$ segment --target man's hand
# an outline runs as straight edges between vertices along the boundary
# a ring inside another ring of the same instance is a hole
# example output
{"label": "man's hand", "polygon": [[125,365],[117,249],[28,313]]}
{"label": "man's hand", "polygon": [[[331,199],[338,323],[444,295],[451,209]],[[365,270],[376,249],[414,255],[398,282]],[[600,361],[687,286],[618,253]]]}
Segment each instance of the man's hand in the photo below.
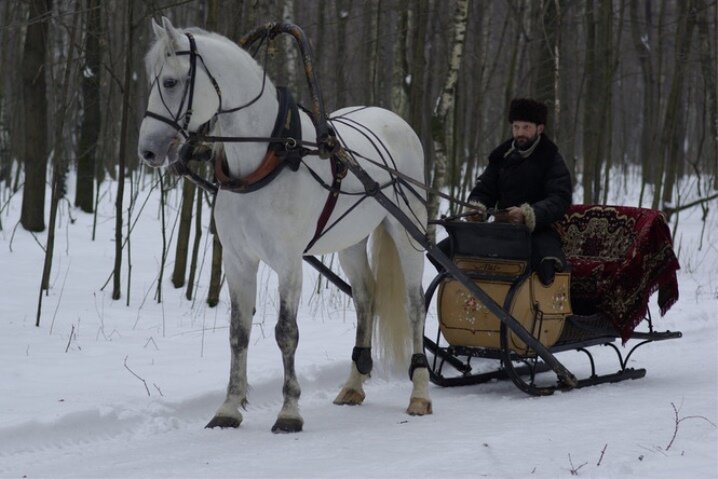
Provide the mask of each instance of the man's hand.
{"label": "man's hand", "polygon": [[486,210],[482,205],[478,203],[474,205],[474,211],[469,215],[465,217],[465,220],[469,222],[482,222],[486,220]]}
{"label": "man's hand", "polygon": [[505,210],[495,213],[494,216],[496,222],[508,223],[517,224],[525,224],[525,219],[524,214],[521,208],[517,207],[510,207]]}

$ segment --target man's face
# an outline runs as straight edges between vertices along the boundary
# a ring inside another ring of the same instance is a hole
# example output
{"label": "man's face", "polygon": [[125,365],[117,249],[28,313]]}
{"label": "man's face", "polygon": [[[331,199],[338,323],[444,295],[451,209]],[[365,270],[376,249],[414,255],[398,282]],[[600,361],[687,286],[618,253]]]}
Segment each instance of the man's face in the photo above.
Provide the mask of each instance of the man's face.
{"label": "man's face", "polygon": [[536,139],[544,130],[544,125],[538,125],[532,122],[520,121],[514,121],[512,124],[512,135],[518,147],[523,148],[533,143]]}

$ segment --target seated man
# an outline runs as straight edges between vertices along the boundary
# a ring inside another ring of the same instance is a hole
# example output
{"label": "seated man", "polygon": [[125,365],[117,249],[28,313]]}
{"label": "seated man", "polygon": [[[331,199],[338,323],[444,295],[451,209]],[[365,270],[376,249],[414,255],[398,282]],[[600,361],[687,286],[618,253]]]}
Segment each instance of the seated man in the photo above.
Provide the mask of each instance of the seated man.
{"label": "seated man", "polygon": [[532,233],[532,254],[531,265],[543,284],[548,285],[553,281],[555,272],[564,270],[566,262],[559,237],[552,227],[552,223],[562,218],[571,204],[572,196],[571,176],[556,145],[543,134],[547,116],[547,106],[532,99],[515,99],[511,102],[508,119],[512,127],[512,138],[498,146],[489,156],[489,165],[479,177],[469,197],[469,202],[476,206],[478,213],[469,217],[470,222],[485,220],[487,207],[499,209],[494,215],[496,221],[518,224],[525,224]]}

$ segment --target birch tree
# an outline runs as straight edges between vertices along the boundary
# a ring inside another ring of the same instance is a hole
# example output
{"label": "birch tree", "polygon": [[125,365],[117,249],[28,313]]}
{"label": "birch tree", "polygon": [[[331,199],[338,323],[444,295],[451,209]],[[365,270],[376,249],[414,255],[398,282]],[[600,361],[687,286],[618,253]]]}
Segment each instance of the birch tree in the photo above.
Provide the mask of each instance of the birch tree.
{"label": "birch tree", "polygon": [[[456,89],[464,46],[469,6],[468,0],[457,0],[453,18],[453,37],[451,44],[448,65],[448,69],[442,89],[432,116],[431,132],[434,149],[434,165],[433,176],[428,201],[428,210],[429,218],[433,218],[437,215],[439,204],[439,196],[435,193],[445,185],[447,170],[447,146],[451,132],[447,128],[447,116],[454,106]],[[433,228],[430,232],[432,239],[434,235]]]}

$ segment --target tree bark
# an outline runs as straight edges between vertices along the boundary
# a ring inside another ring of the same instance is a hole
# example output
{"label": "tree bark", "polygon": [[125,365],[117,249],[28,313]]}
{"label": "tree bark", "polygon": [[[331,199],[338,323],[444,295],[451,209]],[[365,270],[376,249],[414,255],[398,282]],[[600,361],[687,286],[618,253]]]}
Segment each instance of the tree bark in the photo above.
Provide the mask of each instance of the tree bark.
{"label": "tree bark", "polygon": [[424,117],[424,98],[427,72],[425,51],[430,14],[429,13],[429,0],[418,0],[410,3],[411,8],[410,15],[410,20],[412,24],[410,75],[409,100],[410,117],[409,122],[413,129],[422,137],[424,133],[423,121]]}
{"label": "tree bark", "polygon": [[399,25],[397,32],[397,40],[394,45],[393,58],[391,97],[391,110],[403,117],[406,121],[410,121],[409,105],[410,83],[406,81],[409,74],[409,65],[408,61],[409,49],[409,0],[400,0],[398,6]]}
{"label": "tree bark", "polygon": [[172,278],[172,282],[175,288],[180,288],[184,286],[189,246],[189,240],[192,222],[192,212],[194,205],[194,199],[196,187],[193,181],[183,180],[182,201],[180,215],[180,220],[175,255],[175,260]]}
{"label": "tree bark", "polygon": [[84,62],[82,74],[82,95],[83,115],[80,133],[77,170],[77,182],[75,200],[75,205],[86,212],[93,212],[94,206],[94,189],[97,147],[101,128],[100,97],[101,72],[100,67],[101,51],[100,0],[87,0],[87,8],[84,45]]}
{"label": "tree bark", "polygon": [[[439,197],[435,192],[445,186],[448,164],[447,147],[451,133],[447,127],[447,117],[455,103],[456,86],[460,69],[466,32],[469,5],[467,0],[458,0],[456,6],[453,18],[453,38],[451,44],[448,65],[448,69],[442,89],[435,109],[432,116],[432,126],[431,130],[434,149],[434,167],[433,171],[432,188],[428,196],[428,210],[429,218],[436,217],[439,206]],[[434,234],[434,229],[430,227],[429,234],[433,240]]]}
{"label": "tree bark", "polygon": [[346,46],[347,34],[347,26],[349,15],[350,3],[346,0],[336,0],[336,32],[337,38],[336,63],[336,82],[335,95],[336,101],[335,108],[342,108],[347,106],[347,88],[346,69],[347,50]]}
{"label": "tree bark", "polygon": [[695,6],[692,0],[689,2],[678,2],[679,8],[679,22],[676,34],[674,72],[669,93],[662,131],[661,142],[661,154],[662,162],[666,167],[662,196],[654,195],[652,208],[656,209],[663,205],[672,203],[673,192],[680,152],[683,146],[682,128],[684,107],[683,102],[684,85],[686,76],[686,71],[695,22]]}
{"label": "tree bark", "polygon": [[132,74],[133,28],[133,18],[134,0],[127,0],[126,52],[124,71],[122,110],[118,160],[117,194],[115,205],[115,260],[113,274],[113,287],[112,300],[118,300],[121,296],[122,239],[123,208],[125,173],[125,159],[127,148],[127,134],[130,112],[129,113],[130,94],[129,96]]}
{"label": "tree bark", "polygon": [[202,191],[198,191],[196,197],[196,210],[195,233],[190,268],[186,291],[186,299],[191,300],[193,296],[195,278],[197,267],[198,256],[201,242],[200,241],[202,234],[202,221],[203,199]]}
{"label": "tree bark", "polygon": [[601,189],[601,168],[606,155],[607,144],[605,136],[609,134],[611,111],[610,99],[612,92],[611,80],[613,65],[611,61],[611,6],[611,0],[589,0],[586,7],[586,55],[585,59],[586,93],[587,100],[584,104],[583,147],[583,203],[595,204],[599,202]]}
{"label": "tree bark", "polygon": [[25,179],[21,212],[21,223],[25,230],[39,232],[45,229],[44,215],[45,207],[45,196],[48,154],[47,138],[48,132],[47,112],[48,106],[46,89],[45,68],[49,21],[52,9],[52,0],[30,0],[28,22],[22,65],[24,113],[25,117],[24,134],[25,139],[24,150]]}
{"label": "tree bark", "polygon": [[555,113],[545,127],[545,134],[558,142],[559,115],[560,105],[558,87],[560,76],[559,59],[561,22],[559,0],[543,0],[533,4],[540,6],[540,13],[534,17],[538,27],[532,32],[537,42],[535,50],[535,68],[532,91],[535,99],[547,105],[549,111]]}
{"label": "tree bark", "polygon": [[[716,80],[718,66],[716,62],[716,52],[711,44],[710,33],[710,25],[709,10],[705,0],[695,0],[696,19],[700,44],[699,50],[703,78],[705,86],[705,93],[707,108],[707,114],[704,118],[704,122],[708,124],[711,140],[712,150],[709,155],[709,164],[712,165],[711,171],[714,176],[718,176],[718,88]],[[715,31],[718,27],[714,22],[713,28]]]}
{"label": "tree bark", "polygon": [[[642,168],[642,182],[639,197],[639,206],[642,202],[646,185],[651,182],[650,165],[655,162],[657,156],[655,147],[658,130],[656,124],[657,108],[657,99],[656,82],[651,54],[651,47],[652,43],[650,6],[646,7],[645,19],[641,20],[638,10],[638,0],[630,0],[629,10],[632,40],[638,57],[642,73],[643,99],[641,122],[641,145],[639,151]],[[645,31],[640,28],[641,23],[646,23]]]}

